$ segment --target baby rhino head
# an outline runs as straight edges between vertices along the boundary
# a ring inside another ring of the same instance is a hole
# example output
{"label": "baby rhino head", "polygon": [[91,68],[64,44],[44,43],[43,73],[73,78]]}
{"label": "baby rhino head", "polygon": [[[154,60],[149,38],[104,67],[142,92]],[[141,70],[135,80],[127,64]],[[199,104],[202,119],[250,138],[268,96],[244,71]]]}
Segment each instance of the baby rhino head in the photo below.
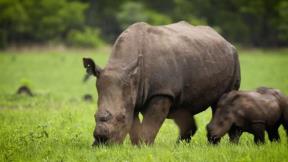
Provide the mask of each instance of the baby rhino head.
{"label": "baby rhino head", "polygon": [[227,133],[231,127],[234,123],[236,119],[234,111],[234,102],[237,98],[238,97],[237,92],[232,91],[232,92],[225,94],[221,97],[218,103],[216,112],[214,114],[212,119],[206,128],[207,130],[207,136],[209,143],[217,144],[220,140],[221,137],[225,135],[226,131]]}

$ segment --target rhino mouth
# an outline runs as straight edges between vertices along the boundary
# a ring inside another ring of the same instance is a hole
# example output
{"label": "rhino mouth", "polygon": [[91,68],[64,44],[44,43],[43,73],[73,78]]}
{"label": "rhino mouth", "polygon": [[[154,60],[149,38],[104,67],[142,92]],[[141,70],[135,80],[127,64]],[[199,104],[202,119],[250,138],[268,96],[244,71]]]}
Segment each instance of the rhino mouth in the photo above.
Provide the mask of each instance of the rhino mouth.
{"label": "rhino mouth", "polygon": [[104,135],[98,135],[94,137],[94,141],[92,145],[93,146],[102,145],[103,144],[107,144],[108,140],[108,137]]}
{"label": "rhino mouth", "polygon": [[212,135],[208,136],[208,142],[211,144],[218,144],[220,142],[220,138],[216,135]]}

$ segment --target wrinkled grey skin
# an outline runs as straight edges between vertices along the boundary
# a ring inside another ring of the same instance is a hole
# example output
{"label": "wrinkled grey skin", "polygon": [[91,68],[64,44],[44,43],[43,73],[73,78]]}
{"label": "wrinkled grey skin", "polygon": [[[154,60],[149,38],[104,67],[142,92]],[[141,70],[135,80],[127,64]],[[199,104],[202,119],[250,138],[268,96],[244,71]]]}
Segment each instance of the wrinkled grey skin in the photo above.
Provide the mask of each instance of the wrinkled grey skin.
{"label": "wrinkled grey skin", "polygon": [[[192,26],[184,21],[178,23],[162,26],[151,26],[145,23],[137,23],[130,26],[119,36],[114,45],[108,62],[105,68],[103,69],[96,65],[92,59],[88,58],[84,58],[84,65],[88,73],[97,77],[97,81],[96,85],[99,97],[98,100],[98,110],[95,115],[96,123],[96,127],[94,132],[95,144],[104,143],[122,143],[125,137],[128,133],[133,144],[143,143],[148,144],[152,144],[165,118],[169,118],[174,119],[180,130],[179,140],[184,140],[189,141],[191,137],[196,131],[196,126],[193,115],[203,111],[211,105],[213,109],[221,95],[232,90],[237,90],[240,85],[240,70],[237,52],[233,46],[211,28],[206,26]],[[143,119],[141,122],[138,117],[139,113],[143,114]]]}
{"label": "wrinkled grey skin", "polygon": [[265,143],[264,136],[265,129],[268,133],[269,139],[271,141],[279,141],[280,139],[278,131],[279,126],[282,124],[286,130],[286,133],[288,133],[288,101],[287,97],[282,94],[279,90],[265,87],[261,87],[254,91],[232,91],[228,94],[224,94],[221,98],[218,103],[218,107],[214,116],[211,121],[207,126],[207,131],[208,141],[215,144],[219,142],[221,137],[228,132],[231,142],[238,143],[240,137],[243,131],[251,133],[254,135],[254,143]]}

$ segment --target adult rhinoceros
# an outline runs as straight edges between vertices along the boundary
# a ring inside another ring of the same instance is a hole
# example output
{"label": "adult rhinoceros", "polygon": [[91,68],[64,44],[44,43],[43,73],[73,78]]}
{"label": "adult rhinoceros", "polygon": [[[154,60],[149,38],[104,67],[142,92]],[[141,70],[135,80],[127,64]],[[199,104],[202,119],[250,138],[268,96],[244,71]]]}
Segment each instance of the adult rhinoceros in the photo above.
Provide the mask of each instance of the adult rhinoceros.
{"label": "adult rhinoceros", "polygon": [[[126,135],[129,133],[132,144],[138,144],[142,142],[148,144],[152,144],[165,118],[172,118],[180,129],[180,135],[179,140],[185,140],[189,141],[191,137],[195,132],[197,128],[193,116],[211,106],[214,113],[215,105],[222,94],[232,90],[237,90],[240,85],[240,67],[237,53],[234,47],[210,27],[204,26],[193,26],[185,22],[180,22],[163,26],[152,26],[143,22],[134,24],[129,27],[119,36],[114,45],[108,62],[105,68],[103,69],[96,65],[92,59],[88,58],[83,59],[84,65],[88,73],[92,74],[97,77],[97,81],[96,85],[98,93],[98,110],[95,116],[96,122],[96,127],[94,131],[95,144],[104,143],[122,143]],[[140,112],[144,116],[141,123],[138,116]]]}

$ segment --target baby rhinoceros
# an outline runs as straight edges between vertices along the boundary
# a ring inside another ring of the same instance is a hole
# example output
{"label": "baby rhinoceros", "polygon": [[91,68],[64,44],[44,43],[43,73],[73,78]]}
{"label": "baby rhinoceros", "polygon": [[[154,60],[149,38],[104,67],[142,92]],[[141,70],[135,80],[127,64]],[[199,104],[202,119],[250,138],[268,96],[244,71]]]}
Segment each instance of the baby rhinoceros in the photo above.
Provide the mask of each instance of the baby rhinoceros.
{"label": "baby rhinoceros", "polygon": [[217,109],[211,121],[207,126],[207,137],[209,142],[215,144],[220,143],[220,138],[228,132],[230,140],[230,142],[237,143],[243,131],[248,132],[254,135],[254,142],[258,144],[259,143],[265,143],[265,129],[268,133],[269,141],[279,141],[280,139],[278,131],[279,126],[282,124],[286,131],[287,136],[288,134],[288,101],[287,97],[282,94],[279,90],[265,87],[261,87],[254,91],[232,91],[228,93],[223,95],[218,102]]}

